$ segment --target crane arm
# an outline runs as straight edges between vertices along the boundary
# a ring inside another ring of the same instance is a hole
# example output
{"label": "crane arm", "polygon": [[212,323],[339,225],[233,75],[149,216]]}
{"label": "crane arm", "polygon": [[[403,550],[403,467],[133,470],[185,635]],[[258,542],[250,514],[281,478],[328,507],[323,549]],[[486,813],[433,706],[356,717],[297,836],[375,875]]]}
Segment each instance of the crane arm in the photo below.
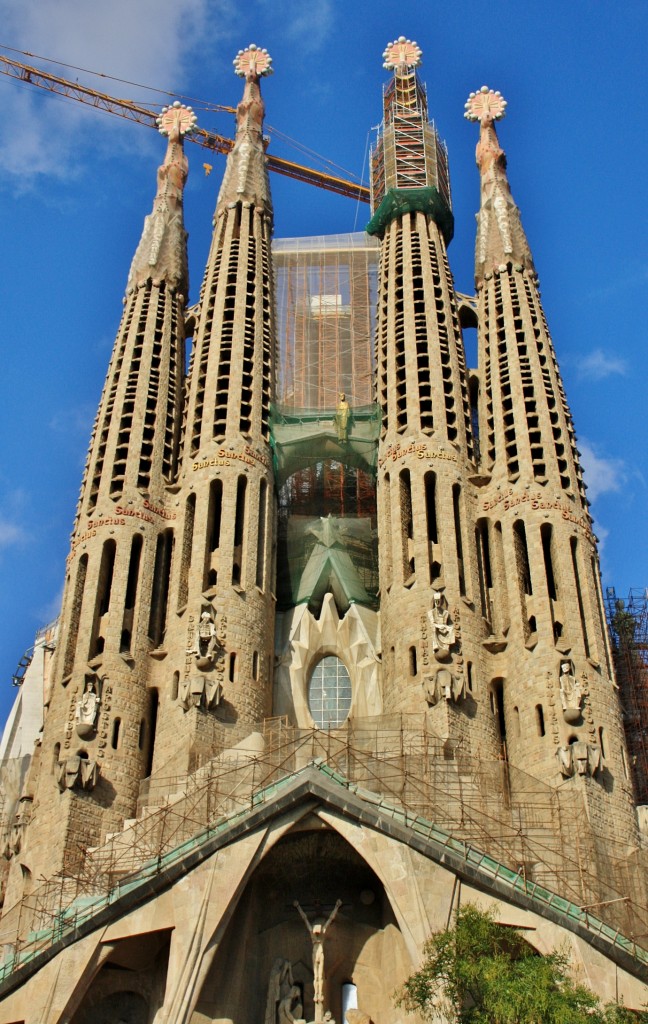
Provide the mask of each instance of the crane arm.
{"label": "crane arm", "polygon": [[[129,100],[117,98],[45,71],[0,55],[0,73],[12,78],[149,127],[157,128],[157,113]],[[268,155],[268,169],[288,177],[364,202],[369,202],[369,189],[365,186],[336,177],[272,155]],[[226,154],[234,147],[234,140],[199,127],[186,137],[191,141],[215,152]],[[219,107],[216,109],[234,112],[234,107]]]}

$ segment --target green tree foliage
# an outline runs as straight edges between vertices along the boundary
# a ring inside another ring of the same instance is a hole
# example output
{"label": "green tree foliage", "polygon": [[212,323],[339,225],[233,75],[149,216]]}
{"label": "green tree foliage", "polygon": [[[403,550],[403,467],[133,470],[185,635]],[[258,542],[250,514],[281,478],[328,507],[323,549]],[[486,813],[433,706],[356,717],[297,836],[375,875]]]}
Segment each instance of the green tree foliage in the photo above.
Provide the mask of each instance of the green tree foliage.
{"label": "green tree foliage", "polygon": [[540,957],[517,931],[496,922],[493,913],[468,904],[458,911],[454,928],[433,935],[426,945],[424,961],[420,969],[411,976],[397,995],[397,1004],[409,1011],[419,1012],[427,1021],[451,1021],[457,1024],[638,1024],[648,1024],[648,1014],[634,1012],[617,1005],[604,1007],[590,990],[574,983],[569,974],[569,958],[559,951]]}

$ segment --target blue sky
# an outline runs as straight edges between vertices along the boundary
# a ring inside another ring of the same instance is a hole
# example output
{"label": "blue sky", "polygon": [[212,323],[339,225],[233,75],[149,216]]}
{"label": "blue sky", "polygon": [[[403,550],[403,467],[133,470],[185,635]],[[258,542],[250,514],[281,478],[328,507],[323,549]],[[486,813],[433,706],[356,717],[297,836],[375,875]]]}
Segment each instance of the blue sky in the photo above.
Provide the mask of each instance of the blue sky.
{"label": "blue sky", "polygon": [[[467,93],[485,84],[502,91],[509,104],[498,134],[509,159],[509,177],[540,275],[544,303],[574,417],[602,549],[604,583],[624,596],[630,587],[648,587],[646,405],[646,327],[643,315],[648,285],[647,217],[643,191],[648,163],[646,41],[648,37],[648,4],[643,0],[489,0],[456,0],[451,4],[354,0],[111,0],[110,4],[57,0],[45,4],[0,0],[0,43],[125,80],[97,79],[79,70],[51,67],[57,73],[150,106],[165,102],[161,94],[127,83],[139,83],[194,98],[200,125],[228,135],[233,131],[233,116],[209,111],[210,103],[235,105],[242,89],[231,65],[237,50],[253,41],[271,51],[276,74],[264,83],[268,124],[282,133],[271,137],[275,154],[321,167],[284,140],[286,136],[356,175],[366,174],[368,143],[381,116],[382,52],[387,42],[402,34],[419,41],[431,112],[449,148],[456,230],[449,254],[458,290],[471,292],[478,175],[473,161],[478,129],[462,118]],[[6,356],[0,381],[0,719],[4,719],[14,695],[9,678],[37,628],[56,616],[86,448],[119,318],[128,268],[155,190],[155,174],[165,142],[154,132],[0,77],[0,186],[3,212],[0,311]],[[360,230],[368,219],[366,207],[274,175],[272,182],[277,237]],[[195,302],[209,243],[210,223],[224,161],[188,145],[191,169],[186,196],[186,221],[190,232],[191,300]],[[214,165],[210,177],[201,168],[206,160]]]}

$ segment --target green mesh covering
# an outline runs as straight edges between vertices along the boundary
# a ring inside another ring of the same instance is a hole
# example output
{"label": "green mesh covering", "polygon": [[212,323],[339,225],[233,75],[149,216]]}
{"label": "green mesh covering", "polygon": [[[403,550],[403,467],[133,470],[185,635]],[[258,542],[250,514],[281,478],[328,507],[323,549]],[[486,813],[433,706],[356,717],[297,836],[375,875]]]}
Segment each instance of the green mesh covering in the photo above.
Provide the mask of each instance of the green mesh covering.
{"label": "green mesh covering", "polygon": [[446,245],[451,241],[454,233],[454,216],[435,187],[422,187],[407,189],[394,188],[388,190],[379,206],[366,228],[366,233],[382,238],[386,228],[393,219],[413,211],[419,211],[431,216],[442,232]]}
{"label": "green mesh covering", "polygon": [[375,404],[348,408],[343,416],[335,409],[306,409],[277,404],[271,407],[270,427],[276,482],[279,493],[277,598],[280,609],[307,603],[314,614],[319,614],[325,594],[332,593],[341,614],[354,602],[374,609],[378,602],[378,566],[376,522],[376,484],[377,450],[381,423],[380,408]]}
{"label": "green mesh covering", "polygon": [[378,603],[378,565],[376,532],[369,517],[313,517],[280,515],[278,538],[279,549],[277,591],[279,607],[287,608],[307,602],[314,615],[319,614],[325,594],[332,593],[338,610],[342,613],[354,602],[374,609]]}
{"label": "green mesh covering", "polygon": [[310,468],[325,460],[333,460],[343,465],[356,468],[375,476],[377,461],[377,448],[381,422],[379,406],[375,404],[351,408],[345,430],[341,432],[336,421],[336,409],[298,409],[291,406],[275,404],[271,408],[270,419],[271,441],[277,487],[281,488],[289,477],[298,471]]}

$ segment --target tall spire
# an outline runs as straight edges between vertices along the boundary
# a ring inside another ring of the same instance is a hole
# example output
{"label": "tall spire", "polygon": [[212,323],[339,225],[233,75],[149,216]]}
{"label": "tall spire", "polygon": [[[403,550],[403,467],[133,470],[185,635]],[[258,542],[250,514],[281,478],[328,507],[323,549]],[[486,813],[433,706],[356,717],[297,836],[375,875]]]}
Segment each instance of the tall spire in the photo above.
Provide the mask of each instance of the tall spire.
{"label": "tall spire", "polygon": [[507,104],[499,92],[484,86],[476,93],[471,93],[466,104],[465,116],[468,120],[480,122],[480,136],[476,151],[476,160],[481,176],[481,197],[476,245],[475,277],[478,284],[496,267],[510,263],[534,271],[533,261],[517,208],[512,197],[506,173],[506,155],[500,146],[495,127],[495,121],[503,118]]}
{"label": "tall spire", "polygon": [[158,121],[159,131],[169,139],[165,158],[157,173],[157,191],[154,201],[152,213],[146,217],[143,232],[130,269],[127,287],[127,293],[151,279],[157,284],[163,279],[172,291],[179,291],[186,296],[188,289],[188,278],[186,248],[186,233],[183,220],[183,192],[188,173],[188,161],[183,150],[183,136],[195,127],[196,117],[191,108],[176,101],[172,106],[164,109]]}
{"label": "tall spire", "polygon": [[237,107],[237,122],[234,148],[228,158],[226,169],[217,204],[217,211],[227,204],[247,200],[263,208],[266,213],[271,211],[271,204],[265,153],[268,144],[263,135],[263,122],[265,109],[259,85],[260,79],[273,73],[272,59],[266,50],[251,44],[246,50],[239,52],[233,63],[237,74],[245,79],[244,95]]}

